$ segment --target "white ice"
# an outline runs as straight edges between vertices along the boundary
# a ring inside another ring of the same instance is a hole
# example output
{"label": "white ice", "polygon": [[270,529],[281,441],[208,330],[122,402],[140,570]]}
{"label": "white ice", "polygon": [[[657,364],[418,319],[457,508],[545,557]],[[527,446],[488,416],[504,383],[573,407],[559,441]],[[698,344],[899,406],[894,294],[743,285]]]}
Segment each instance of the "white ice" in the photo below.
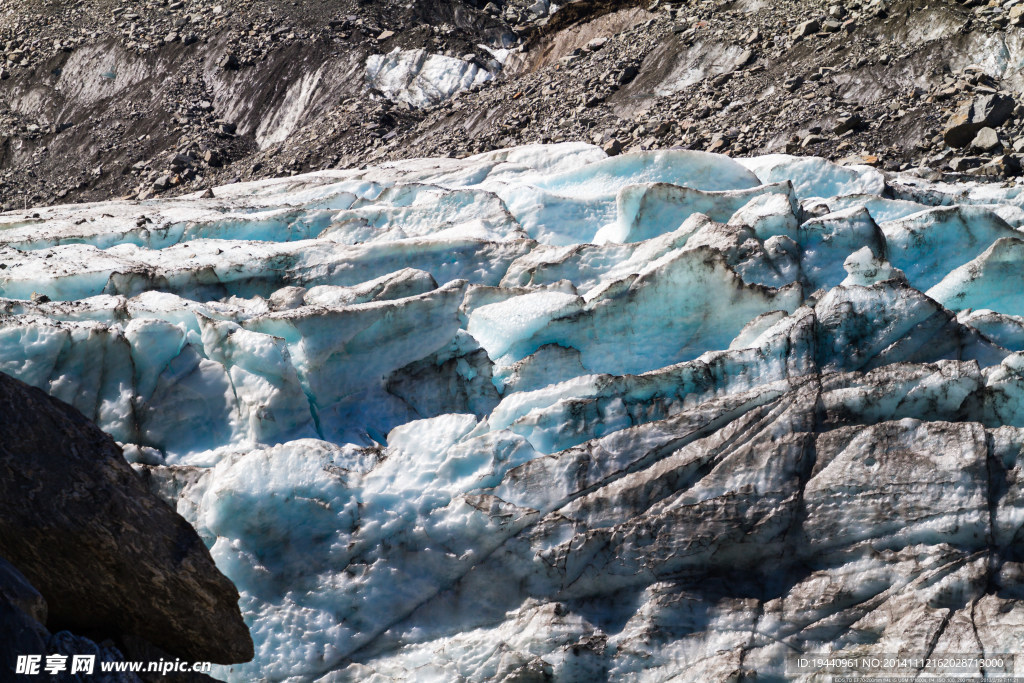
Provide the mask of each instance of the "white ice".
{"label": "white ice", "polygon": [[370,55],[366,61],[365,77],[369,86],[378,89],[391,99],[420,108],[426,108],[443,102],[458,92],[494,79],[494,75],[473,63],[442,55],[429,53],[424,50],[404,50],[396,47],[391,53]]}
{"label": "white ice", "polygon": [[[713,678],[729,667],[736,634],[762,628],[768,640],[748,652],[770,672],[778,668],[788,628],[826,617],[829,608],[677,599],[672,577],[721,561],[710,549],[735,529],[679,527],[679,556],[650,558],[642,535],[623,541],[631,514],[650,522],[755,491],[770,499],[780,465],[763,454],[802,433],[795,425],[814,411],[805,406],[762,408],[817,387],[821,407],[870,425],[888,419],[894,444],[936,443],[934,459],[922,464],[939,482],[919,493],[920,523],[898,529],[864,498],[849,498],[847,518],[837,514],[828,482],[847,476],[852,490],[871,485],[860,468],[878,435],[866,430],[841,448],[804,493],[822,552],[832,552],[834,590],[898,596],[922,569],[849,551],[868,533],[893,553],[931,542],[940,533],[962,544],[996,518],[1008,540],[1024,517],[1012,496],[991,516],[970,473],[985,468],[974,450],[942,452],[942,420],[974,419],[1013,469],[1024,420],[1024,243],[1022,186],[951,185],[787,155],[740,160],[682,149],[608,156],[595,146],[573,143],[499,150],[462,159],[420,159],[214,188],[214,195],[45,208],[0,214],[0,369],[69,402],[126,446],[126,458],[146,464],[208,543],[220,568],[237,583],[257,647],[254,662],[217,672],[232,681],[482,680],[534,669],[567,680],[661,680],[680,668]],[[367,62],[368,84],[415,106],[430,106],[491,76],[462,60],[399,50]],[[929,509],[931,496],[961,496],[962,510],[953,516]],[[696,441],[720,438],[731,466],[709,460]],[[766,428],[749,447],[728,440],[749,420]],[[643,640],[697,622],[690,636]],[[656,498],[666,481],[680,489],[674,500]],[[618,607],[588,598],[621,591]],[[819,590],[813,575],[800,590]]]}

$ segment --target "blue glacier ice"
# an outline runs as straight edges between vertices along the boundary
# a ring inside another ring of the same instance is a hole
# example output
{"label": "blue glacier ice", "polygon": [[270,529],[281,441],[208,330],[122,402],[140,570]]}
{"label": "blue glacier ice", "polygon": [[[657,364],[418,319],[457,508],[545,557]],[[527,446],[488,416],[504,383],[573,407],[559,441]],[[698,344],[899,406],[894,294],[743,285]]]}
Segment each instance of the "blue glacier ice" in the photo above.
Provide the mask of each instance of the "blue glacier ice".
{"label": "blue glacier ice", "polygon": [[[42,208],[0,215],[0,369],[71,403],[124,445],[125,455],[198,530],[223,572],[238,585],[257,658],[216,672],[230,681],[736,681],[749,671],[766,680],[789,680],[785,658],[792,652],[899,652],[928,641],[937,652],[1016,652],[1024,642],[1024,305],[1024,185],[950,184],[785,154],[742,160],[681,149],[610,157],[589,144],[523,146],[460,159],[417,159],[215,188],[213,196]],[[393,53],[374,60],[367,75],[398,100],[431,101],[486,77],[467,69],[458,82],[433,82],[430,56]]]}

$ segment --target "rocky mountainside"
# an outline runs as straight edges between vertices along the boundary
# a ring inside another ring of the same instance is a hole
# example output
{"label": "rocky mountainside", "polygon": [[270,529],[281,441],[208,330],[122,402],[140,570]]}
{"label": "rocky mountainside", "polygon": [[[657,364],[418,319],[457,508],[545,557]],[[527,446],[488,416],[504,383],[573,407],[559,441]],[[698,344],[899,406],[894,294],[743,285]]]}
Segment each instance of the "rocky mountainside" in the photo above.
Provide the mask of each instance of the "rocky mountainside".
{"label": "rocky mountainside", "polygon": [[[0,9],[0,205],[10,209],[46,204],[188,192],[223,183],[420,156],[460,156],[529,142],[592,141],[611,151],[678,147],[737,155],[784,151],[897,169],[921,168],[932,174],[974,174],[1002,178],[1018,174],[1024,143],[1024,112],[1014,99],[1024,77],[1024,10],[1013,3],[894,0],[823,2],[574,0],[564,4],[515,0],[404,3],[312,0],[302,2],[185,0],[44,2],[13,0]],[[985,97],[1001,98],[998,108],[980,117],[972,133],[949,133],[961,108]]]}
{"label": "rocky mountainside", "polygon": [[[230,681],[652,681],[821,680],[793,660],[794,654],[1008,655],[1024,646],[1020,474],[1024,452],[1024,237],[1024,185],[939,181],[786,154],[742,159],[681,149],[609,155],[590,144],[515,147],[461,159],[431,158],[226,186],[177,198],[41,208],[0,217],[6,244],[0,251],[0,368],[73,404],[123,444],[124,455],[193,526],[234,584],[256,647],[254,661],[214,671]],[[954,673],[996,672],[990,662]]]}

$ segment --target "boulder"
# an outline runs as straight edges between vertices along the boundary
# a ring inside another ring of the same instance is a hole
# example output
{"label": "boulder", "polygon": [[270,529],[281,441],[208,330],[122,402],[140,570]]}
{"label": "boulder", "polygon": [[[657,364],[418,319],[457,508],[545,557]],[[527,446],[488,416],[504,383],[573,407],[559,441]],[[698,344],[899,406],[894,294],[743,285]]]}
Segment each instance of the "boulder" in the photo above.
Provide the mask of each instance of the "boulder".
{"label": "boulder", "polygon": [[971,148],[983,152],[990,153],[1002,150],[1003,145],[996,130],[986,126],[979,131],[971,143]]}
{"label": "boulder", "polygon": [[40,616],[45,619],[46,605],[42,597],[14,567],[0,557],[0,633],[4,634],[0,641],[0,680],[15,680],[12,674],[15,670],[18,656],[34,654],[40,655],[46,652],[50,635],[39,620]]}
{"label": "boulder", "polygon": [[837,135],[841,135],[847,132],[860,129],[864,124],[863,118],[858,114],[854,114],[850,115],[845,115],[841,117],[834,128],[833,132]]}
{"label": "boulder", "polygon": [[1008,18],[1011,24],[1015,26],[1024,26],[1024,5],[1019,4],[1009,9]]}
{"label": "boulder", "polygon": [[[51,676],[45,673],[45,657],[55,655],[70,658],[75,655],[95,656],[94,669],[97,675],[96,680],[105,683],[149,683],[150,677],[140,678],[131,672],[107,673],[99,676],[100,662],[119,662],[125,659],[124,654],[109,644],[100,645],[86,638],[66,632],[51,634],[44,625],[47,615],[47,605],[42,596],[15,567],[0,556],[0,635],[0,680],[12,680],[9,675],[17,670],[19,657],[33,655],[40,658],[37,664],[40,672],[24,674],[36,678],[44,678],[55,683],[80,683],[85,679],[78,675],[73,675],[67,670]],[[159,683],[205,683],[214,680],[201,674],[189,674],[188,678],[177,679],[172,675]],[[147,661],[157,661],[158,656]],[[18,676],[17,680],[29,680]]]}
{"label": "boulder", "polygon": [[604,152],[609,156],[616,156],[622,153],[623,149],[621,142],[617,139],[612,139],[606,143],[603,147]]}
{"label": "boulder", "polygon": [[40,592],[48,609],[47,626],[51,631],[66,629],[100,639],[135,635],[184,660],[232,663],[247,661],[253,657],[253,644],[238,607],[238,591],[218,570],[196,531],[168,505],[151,493],[124,459],[120,447],[74,408],[6,375],[0,374],[0,553]]}
{"label": "boulder", "polygon": [[0,603],[6,603],[16,608],[42,625],[47,621],[47,606],[44,598],[17,569],[0,556]]}
{"label": "boulder", "polygon": [[963,105],[949,120],[943,136],[946,143],[953,147],[964,147],[971,143],[980,130],[985,127],[994,128],[1000,126],[1012,115],[1015,105],[1013,98],[1003,94],[991,94],[979,97],[970,102]]}
{"label": "boulder", "polygon": [[797,40],[814,34],[821,30],[821,25],[819,21],[815,20],[809,20],[801,23],[793,32],[792,37]]}
{"label": "boulder", "polygon": [[232,53],[228,53],[221,58],[218,63],[218,66],[225,70],[237,70],[240,65],[237,57]]}

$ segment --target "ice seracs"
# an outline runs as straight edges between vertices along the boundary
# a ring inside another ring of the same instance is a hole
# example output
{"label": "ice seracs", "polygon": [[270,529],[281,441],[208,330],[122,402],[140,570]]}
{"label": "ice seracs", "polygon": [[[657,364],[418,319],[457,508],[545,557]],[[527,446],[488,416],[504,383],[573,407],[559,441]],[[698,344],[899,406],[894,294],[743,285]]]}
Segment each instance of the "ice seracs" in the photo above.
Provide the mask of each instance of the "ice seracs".
{"label": "ice seracs", "polygon": [[[929,643],[953,651],[1014,652],[1021,648],[1024,505],[1017,485],[1024,442],[1024,311],[1019,303],[1024,195],[1018,187],[946,184],[784,155],[743,160],[681,150],[607,156],[587,144],[504,149],[464,159],[423,159],[218,188],[214,196],[62,207],[0,216],[0,368],[73,404],[126,445],[126,454],[197,529],[221,568],[238,585],[258,654],[252,663],[219,671],[230,680],[521,680],[525,675],[589,681],[723,680],[748,670],[782,679],[789,652],[895,652]],[[375,73],[410,63],[429,75],[430,59],[392,54]],[[414,99],[434,91],[402,75],[395,92]]]}

